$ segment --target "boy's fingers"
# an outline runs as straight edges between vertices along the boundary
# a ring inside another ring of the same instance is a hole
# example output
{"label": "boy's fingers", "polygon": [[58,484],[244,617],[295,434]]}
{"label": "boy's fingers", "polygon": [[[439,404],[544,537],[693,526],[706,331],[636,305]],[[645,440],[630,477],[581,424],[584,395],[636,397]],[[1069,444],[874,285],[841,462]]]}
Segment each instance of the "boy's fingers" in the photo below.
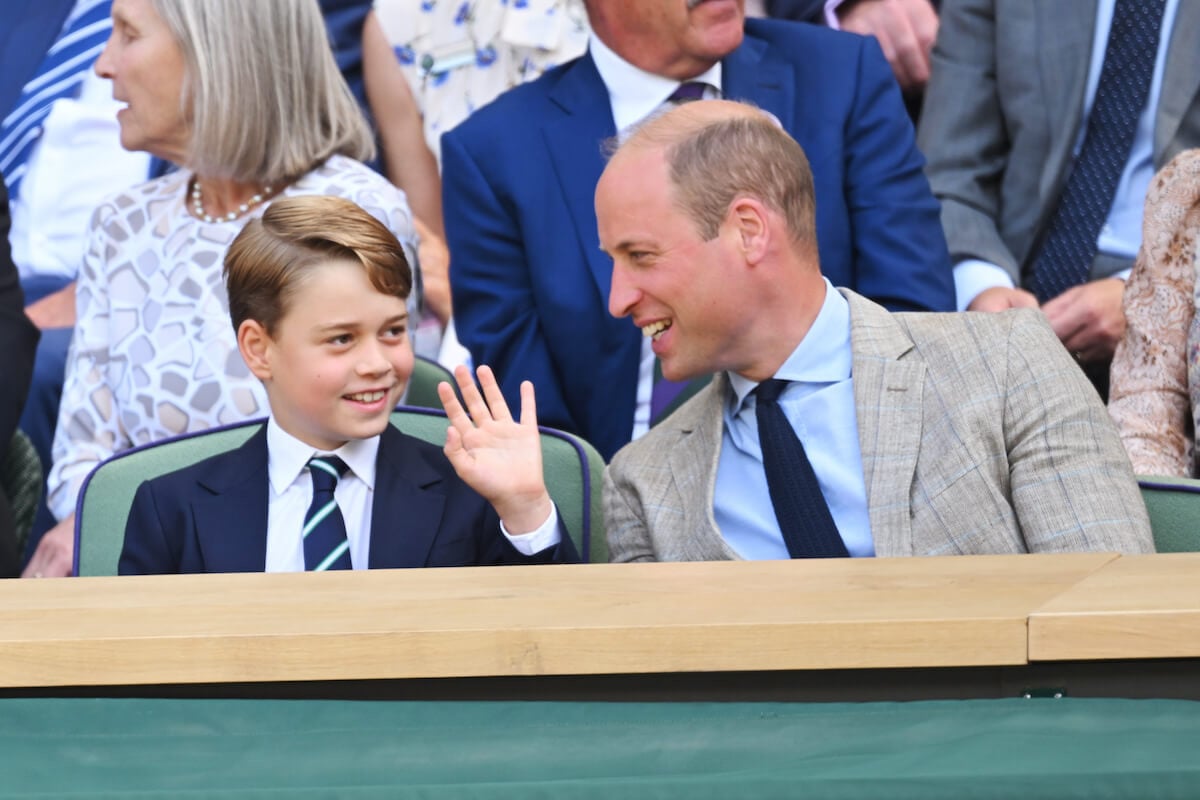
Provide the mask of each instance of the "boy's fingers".
{"label": "boy's fingers", "polygon": [[447,457],[453,461],[463,448],[462,441],[462,436],[459,430],[453,426],[449,426],[447,432],[446,443],[444,447],[444,451]]}
{"label": "boy's fingers", "polygon": [[476,424],[489,419],[489,413],[486,405],[472,377],[469,369],[464,365],[460,365],[455,368],[454,373],[468,412],[472,421]]}
{"label": "boy's fingers", "polygon": [[471,426],[471,422],[449,382],[443,381],[437,385],[438,395],[449,420],[454,427]]}
{"label": "boy's fingers", "polygon": [[499,421],[511,421],[512,416],[492,370],[486,365],[481,365],[477,370],[479,384],[483,391],[484,396],[493,418]]}
{"label": "boy's fingers", "polygon": [[534,388],[532,383],[527,380],[522,382],[520,387],[521,401],[520,421],[522,425],[537,426],[536,404]]}

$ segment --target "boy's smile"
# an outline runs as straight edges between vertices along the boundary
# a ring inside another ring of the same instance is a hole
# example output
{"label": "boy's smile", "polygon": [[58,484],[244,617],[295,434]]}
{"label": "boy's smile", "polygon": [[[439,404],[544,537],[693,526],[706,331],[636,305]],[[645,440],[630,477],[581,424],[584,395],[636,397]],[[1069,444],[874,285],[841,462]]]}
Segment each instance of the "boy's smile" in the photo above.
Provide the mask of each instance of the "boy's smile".
{"label": "boy's smile", "polygon": [[332,260],[304,274],[285,299],[285,312],[272,336],[266,336],[263,354],[266,375],[262,375],[275,419],[282,429],[317,449],[331,451],[352,439],[369,438],[383,431],[409,380],[413,367],[413,355],[407,332],[408,317],[404,300],[375,290],[363,267],[351,261]]}

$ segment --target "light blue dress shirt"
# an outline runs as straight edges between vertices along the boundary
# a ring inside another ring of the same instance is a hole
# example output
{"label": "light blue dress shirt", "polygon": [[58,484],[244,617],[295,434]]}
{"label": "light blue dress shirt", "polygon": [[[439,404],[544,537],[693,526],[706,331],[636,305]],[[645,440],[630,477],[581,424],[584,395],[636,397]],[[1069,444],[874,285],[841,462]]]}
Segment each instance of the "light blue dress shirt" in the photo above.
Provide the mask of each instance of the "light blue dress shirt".
{"label": "light blue dress shirt", "polygon": [[[809,332],[773,377],[792,381],[778,400],[806,451],[847,551],[856,558],[875,555],[869,520],[853,390],[849,308],[846,301],[826,279],[826,298]],[[714,492],[714,518],[723,536],[736,553],[747,559],[788,559],[789,555],[774,513],[764,471],[756,418],[755,383],[730,372],[731,393],[725,403],[723,437]]]}

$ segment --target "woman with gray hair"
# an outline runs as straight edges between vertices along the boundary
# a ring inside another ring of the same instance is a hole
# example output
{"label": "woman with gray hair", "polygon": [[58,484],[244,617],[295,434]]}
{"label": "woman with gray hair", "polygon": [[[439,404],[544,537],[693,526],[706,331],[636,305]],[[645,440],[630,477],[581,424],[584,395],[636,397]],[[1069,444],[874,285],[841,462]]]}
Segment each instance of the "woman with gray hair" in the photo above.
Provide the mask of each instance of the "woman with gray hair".
{"label": "woman with gray hair", "polygon": [[23,574],[35,577],[68,575],[72,569],[74,508],[83,479],[97,464],[119,451],[175,435],[267,414],[264,390],[241,360],[230,323],[221,269],[225,249],[245,224],[278,196],[317,194],[344,196],[365,208],[398,236],[412,265],[416,263],[414,224],[403,193],[358,161],[374,155],[373,134],[334,61],[317,0],[113,0],[113,32],[94,69],[113,82],[113,96],[126,105],[118,114],[122,147],[147,152],[180,165],[178,171],[112,196],[95,211],[77,287],[77,320],[68,361],[49,478],[49,507],[60,522],[43,537]]}

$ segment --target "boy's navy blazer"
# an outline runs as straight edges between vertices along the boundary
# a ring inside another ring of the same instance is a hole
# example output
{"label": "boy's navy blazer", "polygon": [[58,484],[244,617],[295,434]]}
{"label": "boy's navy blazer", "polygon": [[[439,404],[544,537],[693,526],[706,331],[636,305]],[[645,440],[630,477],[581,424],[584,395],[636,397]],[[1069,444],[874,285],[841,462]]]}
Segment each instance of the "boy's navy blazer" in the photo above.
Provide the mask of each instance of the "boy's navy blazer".
{"label": "boy's navy blazer", "polygon": [[[143,483],[138,489],[131,509],[119,565],[119,574],[262,572],[265,568],[269,494],[266,425],[240,447]],[[579,560],[572,542],[560,521],[561,544],[528,557],[516,551],[500,531],[498,517],[490,505],[458,477],[440,448],[387,426],[382,435],[378,452],[370,542],[369,569],[572,562]]]}

